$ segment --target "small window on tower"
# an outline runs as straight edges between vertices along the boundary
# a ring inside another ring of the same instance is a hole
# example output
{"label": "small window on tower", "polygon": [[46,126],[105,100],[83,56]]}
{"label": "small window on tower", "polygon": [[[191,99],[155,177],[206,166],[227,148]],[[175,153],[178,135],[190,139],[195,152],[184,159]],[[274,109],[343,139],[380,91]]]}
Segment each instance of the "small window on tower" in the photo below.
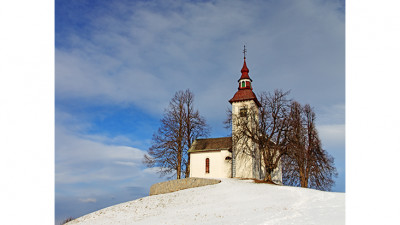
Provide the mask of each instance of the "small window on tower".
{"label": "small window on tower", "polygon": [[246,117],[247,115],[247,109],[245,108],[241,108],[240,111],[240,117]]}
{"label": "small window on tower", "polygon": [[242,81],[242,87],[246,87],[246,85],[245,81]]}
{"label": "small window on tower", "polygon": [[205,165],[206,163],[205,167],[206,165],[205,169],[207,170],[204,172],[209,173],[210,173],[209,162],[209,158],[206,158]]}

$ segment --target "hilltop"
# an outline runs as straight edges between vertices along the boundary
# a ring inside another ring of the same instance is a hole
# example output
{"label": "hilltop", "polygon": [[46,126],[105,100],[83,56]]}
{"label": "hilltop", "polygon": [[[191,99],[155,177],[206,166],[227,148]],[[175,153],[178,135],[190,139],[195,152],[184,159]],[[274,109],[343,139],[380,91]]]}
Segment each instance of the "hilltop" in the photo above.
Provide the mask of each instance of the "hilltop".
{"label": "hilltop", "polygon": [[255,183],[251,180],[223,179],[221,183],[202,187],[187,189],[172,193],[150,196],[116,205],[88,214],[68,223],[68,225],[79,224],[107,225],[120,224],[266,224],[294,224],[298,225],[305,224],[345,224],[345,193],[327,192],[304,188],[274,185],[261,183]]}

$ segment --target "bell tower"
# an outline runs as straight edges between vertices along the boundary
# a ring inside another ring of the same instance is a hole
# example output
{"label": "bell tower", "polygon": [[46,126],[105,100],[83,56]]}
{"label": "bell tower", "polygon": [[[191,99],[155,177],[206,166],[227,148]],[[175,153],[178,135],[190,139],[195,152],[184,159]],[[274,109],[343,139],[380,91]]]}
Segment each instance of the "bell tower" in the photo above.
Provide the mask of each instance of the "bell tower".
{"label": "bell tower", "polygon": [[[239,139],[235,132],[237,131],[237,122],[240,118],[248,116],[248,112],[251,112],[258,116],[260,104],[256,96],[253,91],[252,84],[252,80],[249,76],[249,70],[246,63],[246,49],[244,45],[244,60],[241,72],[241,76],[238,81],[238,89],[233,98],[229,100],[232,106],[232,137],[233,141],[232,156],[232,177],[253,178],[260,178],[260,160],[256,158],[257,154],[253,151],[258,151],[257,146],[249,140],[244,141],[243,139]],[[244,150],[244,145],[246,145],[246,150]]]}
{"label": "bell tower", "polygon": [[256,96],[252,90],[253,90],[252,85],[252,80],[249,76],[249,70],[246,63],[246,55],[245,57],[246,50],[244,45],[244,51],[243,49],[244,55],[244,60],[243,65],[241,71],[241,76],[238,81],[238,90],[235,94],[232,99],[228,100],[232,105],[232,114],[234,111],[234,106],[244,105],[243,104],[244,102],[249,101],[253,103],[258,107],[260,107],[261,106]]}

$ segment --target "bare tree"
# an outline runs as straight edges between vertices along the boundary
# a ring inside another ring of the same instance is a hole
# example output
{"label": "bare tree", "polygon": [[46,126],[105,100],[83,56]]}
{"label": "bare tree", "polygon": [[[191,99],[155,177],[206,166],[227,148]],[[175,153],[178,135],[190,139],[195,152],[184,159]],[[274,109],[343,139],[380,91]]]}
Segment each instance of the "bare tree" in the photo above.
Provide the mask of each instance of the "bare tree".
{"label": "bare tree", "polygon": [[184,158],[187,159],[185,163],[186,170],[185,171],[185,177],[189,177],[190,171],[190,156],[187,151],[192,145],[192,144],[196,138],[208,136],[210,131],[210,127],[207,124],[204,118],[200,116],[199,111],[194,109],[193,105],[194,97],[193,93],[187,89],[184,94],[185,110],[184,109],[185,115],[185,145],[186,147],[184,152],[185,156]]}
{"label": "bare tree", "polygon": [[[336,168],[334,166],[334,159],[327,151],[323,149],[315,125],[316,116],[310,105],[301,106],[298,102],[287,99],[289,92],[284,92],[280,90],[275,90],[273,94],[262,92],[258,97],[261,107],[254,106],[247,109],[245,117],[241,113],[233,114],[229,109],[227,120],[224,122],[227,129],[232,123],[232,136],[235,146],[239,145],[236,151],[261,160],[260,165],[264,166],[265,174],[264,181],[272,182],[272,173],[278,166],[281,161],[283,165],[283,183],[287,185],[307,187],[323,190],[330,190],[334,183],[333,177],[337,176]],[[253,142],[259,148],[254,148]]]}
{"label": "bare tree", "polygon": [[292,102],[289,117],[290,128],[288,134],[288,147],[290,150],[283,158],[283,182],[288,185],[305,187],[309,187],[321,190],[330,190],[334,183],[333,177],[337,176],[336,168],[334,166],[334,159],[326,150],[322,149],[321,143],[315,125],[316,116],[312,109],[308,104],[303,107],[297,102]]}
{"label": "bare tree", "polygon": [[152,145],[148,150],[148,154],[144,156],[144,164],[148,167],[158,167],[160,175],[172,174],[174,171],[178,180],[183,176],[189,177],[190,160],[188,157],[187,151],[196,138],[202,136],[207,136],[209,132],[209,128],[204,118],[200,116],[198,110],[194,110],[193,106],[194,94],[188,90],[176,92],[169,104],[168,108],[165,110],[163,118],[161,120],[161,125],[158,131],[153,134]]}
{"label": "bare tree", "polygon": [[[301,169],[303,167],[298,165],[305,162],[305,157],[304,152],[302,149],[304,146],[306,136],[305,129],[303,129],[304,120],[303,115],[303,109],[300,104],[294,101],[291,105],[291,108],[289,116],[290,120],[289,122],[290,126],[288,134],[288,147],[291,151],[282,157],[283,167],[283,182],[285,185],[298,186],[302,186],[300,180],[301,180],[300,175],[305,173]],[[295,160],[296,157],[299,160]]]}
{"label": "bare tree", "polygon": [[[259,95],[258,99],[261,105],[259,108],[255,106],[248,109],[245,116],[241,113],[232,115],[232,119],[228,118],[226,122],[232,121],[234,132],[231,134],[235,145],[240,144],[240,148],[237,148],[236,151],[240,151],[245,154],[251,155],[261,160],[260,164],[264,167],[265,173],[264,181],[272,182],[272,173],[279,165],[281,157],[287,153],[287,145],[288,117],[290,102],[287,98],[288,92],[284,92],[280,90],[275,90],[274,93],[263,92]],[[255,143],[258,148],[255,148],[247,143]]]}

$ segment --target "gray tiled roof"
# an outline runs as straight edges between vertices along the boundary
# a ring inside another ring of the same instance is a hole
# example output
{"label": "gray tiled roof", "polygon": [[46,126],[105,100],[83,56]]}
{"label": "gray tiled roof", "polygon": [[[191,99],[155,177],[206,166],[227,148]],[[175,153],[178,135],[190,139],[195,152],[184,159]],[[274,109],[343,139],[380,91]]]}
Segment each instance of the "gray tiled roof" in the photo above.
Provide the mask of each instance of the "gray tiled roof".
{"label": "gray tiled roof", "polygon": [[220,138],[214,138],[200,139],[196,139],[192,145],[188,152],[196,152],[207,151],[226,150],[230,150],[232,147],[232,137],[224,137]]}

